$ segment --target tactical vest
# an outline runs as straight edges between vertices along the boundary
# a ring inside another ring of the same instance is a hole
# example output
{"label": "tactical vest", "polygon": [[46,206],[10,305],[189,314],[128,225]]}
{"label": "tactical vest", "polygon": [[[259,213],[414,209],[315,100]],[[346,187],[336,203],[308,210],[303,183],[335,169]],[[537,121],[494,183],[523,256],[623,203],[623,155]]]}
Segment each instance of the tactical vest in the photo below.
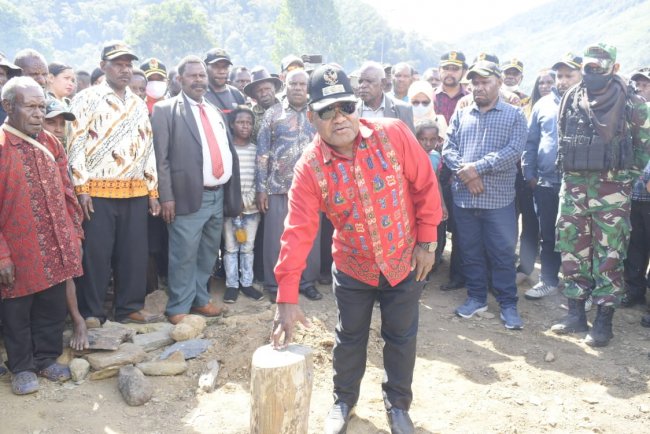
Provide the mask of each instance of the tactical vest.
{"label": "tactical vest", "polygon": [[625,113],[626,119],[619,123],[619,130],[611,142],[607,143],[598,135],[588,114],[580,108],[577,92],[579,85],[568,90],[560,105],[558,156],[557,165],[564,171],[596,171],[629,169],[633,167],[634,157],[632,135],[627,120],[628,116],[629,104],[626,104]]}

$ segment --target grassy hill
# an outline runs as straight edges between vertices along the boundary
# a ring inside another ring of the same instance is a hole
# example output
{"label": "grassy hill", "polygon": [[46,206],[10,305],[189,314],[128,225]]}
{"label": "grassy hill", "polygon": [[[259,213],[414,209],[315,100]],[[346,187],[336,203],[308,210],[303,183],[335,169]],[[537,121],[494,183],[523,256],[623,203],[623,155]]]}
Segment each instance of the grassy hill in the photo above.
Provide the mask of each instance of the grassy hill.
{"label": "grassy hill", "polygon": [[532,85],[537,71],[553,64],[568,51],[581,54],[585,46],[593,42],[606,42],[618,47],[618,59],[623,73],[628,73],[640,66],[650,66],[650,0],[558,0],[539,7],[517,16],[491,29],[471,35],[455,42],[466,54],[470,62],[478,52],[484,51],[496,53],[502,61],[510,57],[516,57],[522,60],[525,66],[524,84],[529,90]]}

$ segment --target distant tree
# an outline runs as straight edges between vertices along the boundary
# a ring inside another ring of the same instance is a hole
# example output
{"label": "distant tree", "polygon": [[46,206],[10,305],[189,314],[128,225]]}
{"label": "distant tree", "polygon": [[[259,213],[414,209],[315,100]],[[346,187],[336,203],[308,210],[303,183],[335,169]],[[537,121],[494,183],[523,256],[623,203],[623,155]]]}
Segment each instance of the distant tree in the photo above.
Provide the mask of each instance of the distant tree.
{"label": "distant tree", "polygon": [[132,44],[137,53],[141,58],[154,56],[166,62],[172,64],[189,54],[201,55],[215,44],[208,30],[206,12],[198,3],[192,0],[164,0],[161,4],[149,5],[136,12],[128,24],[126,35],[127,42]]}
{"label": "distant tree", "polygon": [[7,0],[0,0],[0,32],[2,35],[2,41],[0,44],[0,49],[5,55],[11,59],[16,52],[24,48],[34,48],[44,52],[44,54],[49,54],[49,46],[42,41],[39,41],[39,35],[35,32],[31,31],[27,17],[14,3]]}

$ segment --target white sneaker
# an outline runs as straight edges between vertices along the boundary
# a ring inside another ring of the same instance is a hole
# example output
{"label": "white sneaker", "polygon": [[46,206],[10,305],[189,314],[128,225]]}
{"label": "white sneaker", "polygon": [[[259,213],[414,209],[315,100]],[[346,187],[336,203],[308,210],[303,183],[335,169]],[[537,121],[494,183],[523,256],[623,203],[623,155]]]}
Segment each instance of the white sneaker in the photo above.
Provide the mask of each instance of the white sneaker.
{"label": "white sneaker", "polygon": [[558,287],[547,284],[543,282],[540,282],[528,290],[524,294],[526,299],[533,300],[540,299],[546,296],[551,295],[557,293]]}

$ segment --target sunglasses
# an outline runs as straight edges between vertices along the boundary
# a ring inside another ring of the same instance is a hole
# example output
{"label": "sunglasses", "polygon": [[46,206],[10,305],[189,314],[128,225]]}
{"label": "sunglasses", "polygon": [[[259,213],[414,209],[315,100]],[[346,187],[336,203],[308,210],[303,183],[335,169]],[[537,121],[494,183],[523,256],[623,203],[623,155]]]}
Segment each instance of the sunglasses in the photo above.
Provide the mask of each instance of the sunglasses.
{"label": "sunglasses", "polygon": [[430,101],[424,101],[415,100],[411,101],[411,103],[413,106],[417,106],[421,105],[425,107],[430,106],[428,105],[432,102]]}
{"label": "sunglasses", "polygon": [[460,66],[452,65],[444,65],[446,66],[442,66],[442,69],[446,71],[458,71],[461,69]]}
{"label": "sunglasses", "polygon": [[609,73],[611,68],[608,65],[607,67],[599,66],[593,64],[589,64],[584,66],[584,72],[586,73],[593,74],[604,75]]}
{"label": "sunglasses", "polygon": [[346,115],[353,114],[356,110],[356,102],[342,102],[324,108],[316,112],[321,120],[328,120],[333,119],[336,115],[337,110]]}

